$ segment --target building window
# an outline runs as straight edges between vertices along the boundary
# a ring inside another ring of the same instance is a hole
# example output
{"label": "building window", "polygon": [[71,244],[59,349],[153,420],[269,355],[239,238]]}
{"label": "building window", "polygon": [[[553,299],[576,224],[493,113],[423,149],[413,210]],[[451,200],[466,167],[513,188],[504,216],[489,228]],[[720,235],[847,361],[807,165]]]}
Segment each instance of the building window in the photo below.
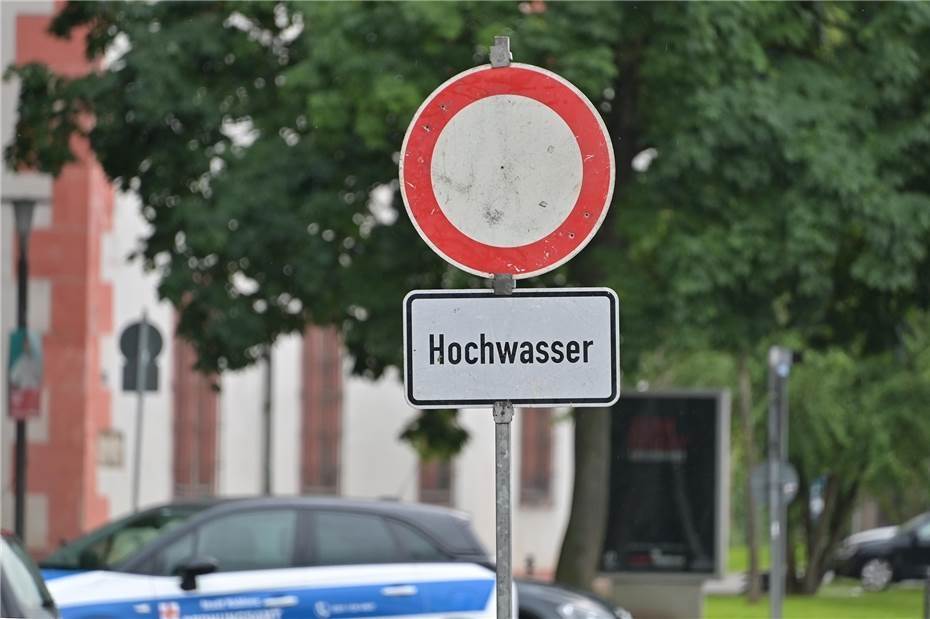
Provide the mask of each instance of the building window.
{"label": "building window", "polygon": [[213,386],[216,378],[195,370],[196,352],[188,342],[176,337],[174,341],[174,392],[173,457],[174,494],[178,497],[209,496],[215,494],[218,405],[218,395]]}
{"label": "building window", "polygon": [[551,409],[523,409],[520,414],[521,438],[520,478],[520,504],[529,506],[544,505],[551,503],[552,479],[552,436]]}
{"label": "building window", "polygon": [[341,440],[342,420],[342,346],[338,331],[334,328],[323,328],[312,326],[305,331],[303,346],[303,400],[301,442],[302,447],[301,484],[303,493],[320,494],[338,494],[340,485]]}
{"label": "building window", "polygon": [[453,468],[451,460],[431,459],[433,460],[421,460],[419,470],[419,502],[447,506],[452,506],[452,486]]}

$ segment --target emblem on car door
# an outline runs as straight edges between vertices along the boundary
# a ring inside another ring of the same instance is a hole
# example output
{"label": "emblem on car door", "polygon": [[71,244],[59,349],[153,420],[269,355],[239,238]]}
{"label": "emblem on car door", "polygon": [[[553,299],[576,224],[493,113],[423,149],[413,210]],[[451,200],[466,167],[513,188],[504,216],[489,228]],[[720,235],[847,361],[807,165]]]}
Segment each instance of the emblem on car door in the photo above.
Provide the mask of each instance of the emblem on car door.
{"label": "emblem on car door", "polygon": [[314,611],[316,616],[320,619],[328,619],[331,615],[331,611],[330,606],[327,602],[323,601],[319,601],[314,604]]}

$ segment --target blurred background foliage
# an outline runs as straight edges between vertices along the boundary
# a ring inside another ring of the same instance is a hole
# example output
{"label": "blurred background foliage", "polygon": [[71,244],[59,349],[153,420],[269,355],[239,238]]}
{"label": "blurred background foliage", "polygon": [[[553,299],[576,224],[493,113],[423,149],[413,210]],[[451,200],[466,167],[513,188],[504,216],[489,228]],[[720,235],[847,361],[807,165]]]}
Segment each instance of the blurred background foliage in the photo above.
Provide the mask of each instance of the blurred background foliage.
{"label": "blurred background foliage", "polygon": [[[87,35],[87,53],[101,70],[79,78],[55,75],[39,64],[9,68],[22,85],[16,140],[5,149],[9,164],[58,173],[70,157],[69,136],[85,134],[107,174],[120,188],[138,193],[150,231],[137,253],[160,277],[160,293],[179,310],[178,332],[196,346],[202,371],[233,370],[256,362],[267,344],[310,323],[339,325],[357,372],[374,378],[401,361],[401,298],[412,288],[484,286],[435,257],[405,220],[396,181],[398,152],[407,124],[421,101],[445,79],[485,61],[493,35],[509,34],[516,61],[545,66],[577,84],[602,113],[614,141],[619,174],[611,213],[591,246],[570,264],[530,285],[610,285],[621,295],[624,385],[731,387],[740,414],[734,437],[738,480],[753,461],[765,407],[765,351],[771,343],[789,344],[806,354],[792,381],[792,457],[807,484],[821,478],[836,494],[828,530],[815,539],[805,531],[809,566],[832,549],[863,489],[886,497],[894,484],[930,495],[928,480],[930,251],[930,3],[561,3],[533,2],[382,3],[326,2],[68,3],[51,27],[58,36]],[[424,454],[448,457],[467,440],[450,413],[413,423],[405,437]],[[576,466],[584,468],[585,449],[576,449]],[[584,586],[586,575],[565,576]]]}

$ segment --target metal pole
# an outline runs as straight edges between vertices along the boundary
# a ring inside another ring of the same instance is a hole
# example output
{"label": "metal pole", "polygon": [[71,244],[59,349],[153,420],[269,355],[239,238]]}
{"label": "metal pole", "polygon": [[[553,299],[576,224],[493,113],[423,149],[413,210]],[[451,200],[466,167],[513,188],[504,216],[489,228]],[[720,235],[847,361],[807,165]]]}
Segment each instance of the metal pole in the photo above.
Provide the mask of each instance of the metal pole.
{"label": "metal pole", "polygon": [[[493,406],[493,417],[495,424],[495,475],[496,497],[496,606],[498,619],[512,619],[512,543],[511,532],[512,528],[511,515],[511,423],[513,416],[513,407],[510,401],[496,401]],[[493,68],[504,68],[510,65],[511,57],[509,36],[495,36],[494,43],[489,50],[489,59]],[[504,296],[511,295],[515,284],[512,274],[495,274],[492,280],[494,295]]]}
{"label": "metal pole", "polygon": [[769,353],[769,405],[767,438],[768,442],[767,455],[768,480],[767,487],[768,493],[770,552],[770,563],[768,585],[770,604],[770,618],[775,619],[781,619],[781,588],[777,575],[780,571],[780,557],[778,552],[780,535],[780,524],[777,517],[778,511],[778,460],[777,456],[780,452],[778,441],[779,434],[777,418],[778,402],[778,381],[773,362],[774,347]]}
{"label": "metal pole", "polygon": [[197,385],[196,404],[193,420],[192,436],[195,447],[192,451],[189,475],[191,492],[196,496],[203,496],[207,493],[201,491],[200,478],[200,463],[201,455],[200,442],[201,422],[203,403],[203,390],[201,385]]}
{"label": "metal pole", "polygon": [[273,395],[272,380],[273,374],[271,345],[266,348],[264,356],[264,391],[262,417],[263,427],[263,457],[262,492],[266,495],[272,495],[272,465],[271,461],[272,441],[272,401]]}
{"label": "metal pole", "polygon": [[496,571],[497,619],[510,619],[512,612],[512,583],[511,496],[511,423],[513,416],[513,405],[508,401],[499,401],[494,403],[493,414],[495,425],[495,470],[496,492]]}
{"label": "metal pole", "polygon": [[[27,481],[27,444],[26,421],[22,419],[17,419],[15,425],[15,469],[14,490],[15,500],[14,529],[17,536],[25,542],[25,508]],[[19,251],[17,267],[17,326],[28,338],[27,327],[28,305],[28,232],[19,231],[18,241],[19,245]],[[8,397],[10,396],[8,384]]]}
{"label": "metal pole", "polygon": [[788,415],[787,392],[787,381],[791,365],[791,351],[774,345],[769,351],[769,373],[770,401],[768,421],[768,483],[770,523],[771,557],[769,579],[770,619],[781,619],[785,586],[785,568],[787,529],[787,506],[782,485],[782,470],[787,460],[787,419]]}
{"label": "metal pole", "polygon": [[[492,412],[495,425],[495,476],[496,498],[496,568],[497,619],[512,619],[512,544],[511,481],[511,425],[514,410],[511,401],[498,401],[494,403]],[[493,284],[494,295],[507,296],[512,294],[515,282],[511,274],[494,275]]]}
{"label": "metal pole", "polygon": [[141,479],[141,462],[144,408],[144,396],[149,363],[147,310],[143,309],[140,325],[136,380],[137,394],[137,409],[134,456],[134,476],[132,490],[132,506],[134,511],[138,511]]}
{"label": "metal pole", "polygon": [[789,541],[787,513],[789,502],[785,490],[785,481],[787,477],[788,457],[788,377],[792,361],[792,351],[782,348],[782,358],[777,370],[779,381],[779,403],[778,416],[779,438],[779,464],[777,489],[778,497],[778,509],[777,516],[781,534],[780,545],[780,552],[781,564],[780,569],[781,603],[786,595],[787,563],[787,554]]}

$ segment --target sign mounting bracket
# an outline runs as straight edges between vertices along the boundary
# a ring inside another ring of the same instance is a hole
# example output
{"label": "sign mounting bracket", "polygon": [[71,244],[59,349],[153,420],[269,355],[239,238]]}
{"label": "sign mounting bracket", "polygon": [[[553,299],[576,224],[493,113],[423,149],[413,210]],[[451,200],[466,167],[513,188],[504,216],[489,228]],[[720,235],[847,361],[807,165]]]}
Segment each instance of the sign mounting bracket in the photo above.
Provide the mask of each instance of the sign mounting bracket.
{"label": "sign mounting bracket", "polygon": [[490,48],[490,52],[489,57],[491,66],[494,68],[506,67],[510,65],[512,57],[510,50],[510,40],[508,36],[494,36],[494,43]]}
{"label": "sign mounting bracket", "polygon": [[515,280],[511,274],[495,274],[492,280],[492,288],[496,296],[506,296],[511,295],[515,286]]}

